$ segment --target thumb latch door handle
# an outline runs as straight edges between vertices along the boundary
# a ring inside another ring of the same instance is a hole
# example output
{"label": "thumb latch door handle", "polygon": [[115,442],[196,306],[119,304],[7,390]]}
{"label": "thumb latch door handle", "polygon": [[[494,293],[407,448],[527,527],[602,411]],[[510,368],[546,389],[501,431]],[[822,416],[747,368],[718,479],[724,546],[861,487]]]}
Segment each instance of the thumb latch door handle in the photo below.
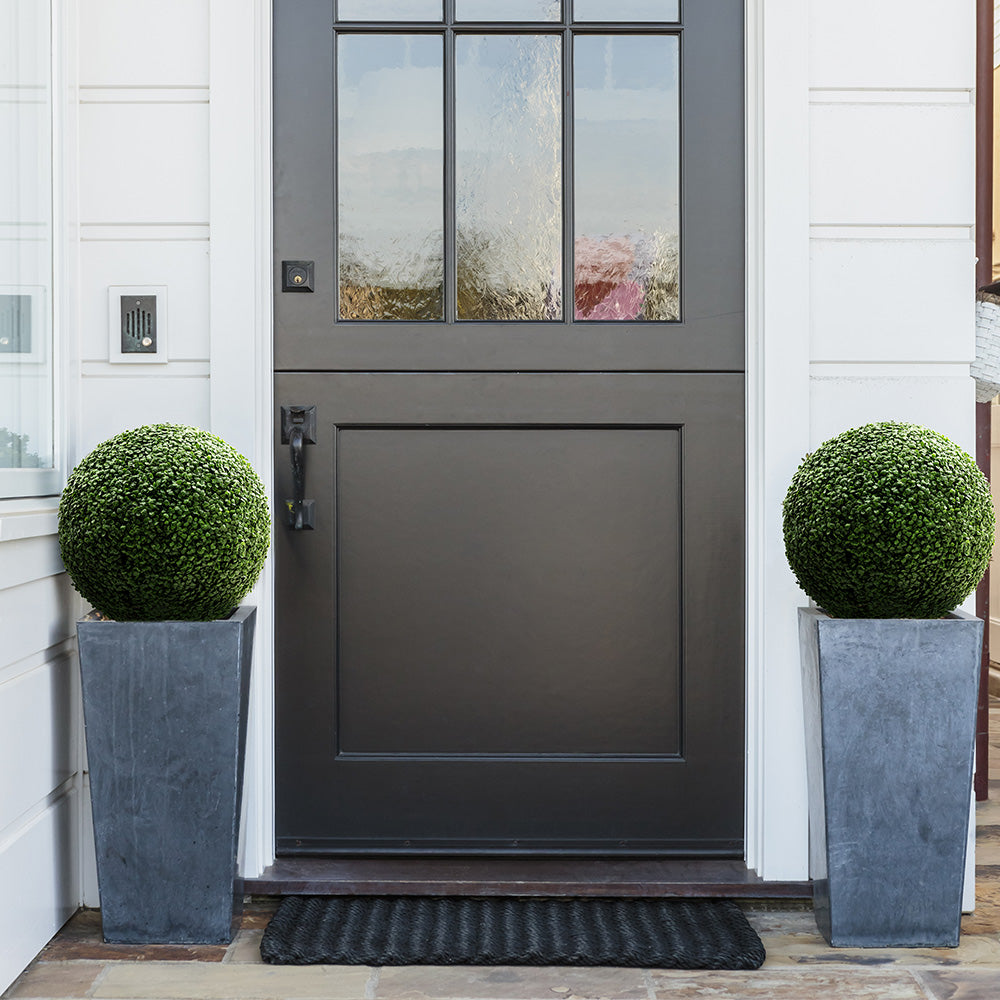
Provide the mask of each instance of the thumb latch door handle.
{"label": "thumb latch door handle", "polygon": [[297,531],[314,529],[315,524],[315,500],[305,499],[305,445],[316,443],[316,406],[281,406],[282,428],[282,443],[289,443],[293,482],[293,498],[285,501],[288,528]]}

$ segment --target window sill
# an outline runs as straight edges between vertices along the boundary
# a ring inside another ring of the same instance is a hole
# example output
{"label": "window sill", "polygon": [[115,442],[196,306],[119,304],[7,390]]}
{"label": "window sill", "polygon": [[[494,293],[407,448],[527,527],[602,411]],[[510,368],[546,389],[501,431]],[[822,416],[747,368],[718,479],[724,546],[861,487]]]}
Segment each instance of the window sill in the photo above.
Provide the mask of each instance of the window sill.
{"label": "window sill", "polygon": [[9,500],[0,500],[0,543],[21,539],[56,535],[58,522],[57,515],[59,497],[47,497]]}

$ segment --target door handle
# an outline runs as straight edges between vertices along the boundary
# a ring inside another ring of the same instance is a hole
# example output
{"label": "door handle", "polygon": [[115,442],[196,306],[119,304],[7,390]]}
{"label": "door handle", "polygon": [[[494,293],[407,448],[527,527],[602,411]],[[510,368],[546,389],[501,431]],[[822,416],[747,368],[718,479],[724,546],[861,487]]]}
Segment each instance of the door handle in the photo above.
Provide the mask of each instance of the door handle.
{"label": "door handle", "polygon": [[315,525],[315,500],[305,499],[305,444],[316,444],[316,406],[281,406],[282,428],[282,443],[289,443],[293,482],[293,498],[285,501],[287,513],[287,524],[290,529],[296,531],[313,529]]}

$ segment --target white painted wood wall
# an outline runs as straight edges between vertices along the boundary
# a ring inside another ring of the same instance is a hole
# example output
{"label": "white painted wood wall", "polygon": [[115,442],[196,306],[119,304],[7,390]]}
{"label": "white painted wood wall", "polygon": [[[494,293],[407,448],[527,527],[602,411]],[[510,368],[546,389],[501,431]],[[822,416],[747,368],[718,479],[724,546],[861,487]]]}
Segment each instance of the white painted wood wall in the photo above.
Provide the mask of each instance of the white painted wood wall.
{"label": "white painted wood wall", "polygon": [[946,5],[927,0],[826,0],[810,4],[811,249],[810,328],[811,392],[810,432],[813,445],[850,426],[876,419],[912,420],[939,429],[974,454],[974,394],[966,367],[974,355],[974,162],[975,0],[954,0]]}
{"label": "white painted wood wall", "polygon": [[[124,429],[162,420],[209,427],[209,216],[208,145],[209,131],[208,0],[79,0],[80,259],[81,419],[78,459],[102,440]],[[167,285],[169,306],[169,359],[166,365],[108,364],[108,285]]]}
{"label": "white painted wood wall", "polygon": [[[760,230],[751,246],[750,273],[767,284],[750,290],[759,345],[782,343],[781,355],[753,356],[749,421],[757,481],[750,483],[751,544],[758,544],[762,608],[750,610],[751,656],[761,661],[750,705],[758,727],[750,753],[761,814],[751,818],[752,860],[767,878],[805,878],[805,804],[794,609],[800,598],[789,585],[776,530],[783,488],[803,450],[848,427],[873,419],[908,419],[933,426],[973,449],[973,391],[967,368],[973,349],[975,0],[810,0],[807,21],[800,0],[758,0],[749,41],[782,62],[809,67],[790,94],[785,80],[801,78],[777,63],[760,65],[761,107],[751,113],[750,160],[774,178],[786,143],[789,163],[798,163],[803,129],[775,121],[775,109],[800,116],[809,138],[809,164],[781,182],[756,179]],[[267,454],[266,420],[241,411],[261,390],[218,373],[255,371],[253,332],[247,323],[245,355],[237,332],[210,335],[209,318],[230,301],[254,316],[254,263],[228,256],[217,259],[214,285],[208,250],[238,249],[260,205],[228,218],[209,197],[211,163],[216,194],[226,195],[226,151],[208,142],[266,141],[267,128],[231,113],[253,114],[263,98],[247,82],[245,107],[233,95],[255,57],[230,56],[208,27],[242,5],[222,0],[77,0],[79,67],[79,215],[77,313],[65,319],[69,387],[77,396],[70,462],[116,431],[160,419],[216,427],[250,454]],[[0,988],[12,979],[80,901],[96,904],[92,862],[86,849],[76,668],[72,652],[73,599],[58,562],[52,506],[0,504],[0,887],[0,940],[16,942],[0,959]],[[170,304],[170,357],[166,365],[110,365],[107,347],[107,285],[167,285]],[[267,797],[267,748],[256,747],[248,797]],[[808,195],[800,243],[774,245],[768,232],[796,232],[799,193]],[[758,158],[756,128],[770,128],[771,143]],[[231,127],[210,120],[213,92]],[[235,146],[229,159],[240,171],[246,150]],[[774,262],[765,271],[752,255],[766,250]],[[233,172],[233,187],[252,191],[253,185]],[[235,38],[254,37],[243,24]]]}
{"label": "white painted wood wall", "polygon": [[77,907],[81,897],[80,859],[81,745],[77,666],[73,642],[75,603],[60,560],[54,532],[56,519],[51,503],[30,501],[5,504],[0,516],[0,790],[0,883],[4,904],[0,909],[0,989],[12,980]]}

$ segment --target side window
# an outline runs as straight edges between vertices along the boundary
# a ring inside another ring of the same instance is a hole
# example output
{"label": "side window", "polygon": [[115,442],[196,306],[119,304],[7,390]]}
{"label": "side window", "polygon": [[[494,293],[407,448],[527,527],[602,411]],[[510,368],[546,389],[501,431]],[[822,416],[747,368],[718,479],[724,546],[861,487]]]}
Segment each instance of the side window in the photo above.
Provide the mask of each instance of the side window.
{"label": "side window", "polygon": [[53,187],[52,40],[50,4],[36,0],[10,0],[0,6],[0,498],[55,494],[60,486],[55,419],[53,337]]}

